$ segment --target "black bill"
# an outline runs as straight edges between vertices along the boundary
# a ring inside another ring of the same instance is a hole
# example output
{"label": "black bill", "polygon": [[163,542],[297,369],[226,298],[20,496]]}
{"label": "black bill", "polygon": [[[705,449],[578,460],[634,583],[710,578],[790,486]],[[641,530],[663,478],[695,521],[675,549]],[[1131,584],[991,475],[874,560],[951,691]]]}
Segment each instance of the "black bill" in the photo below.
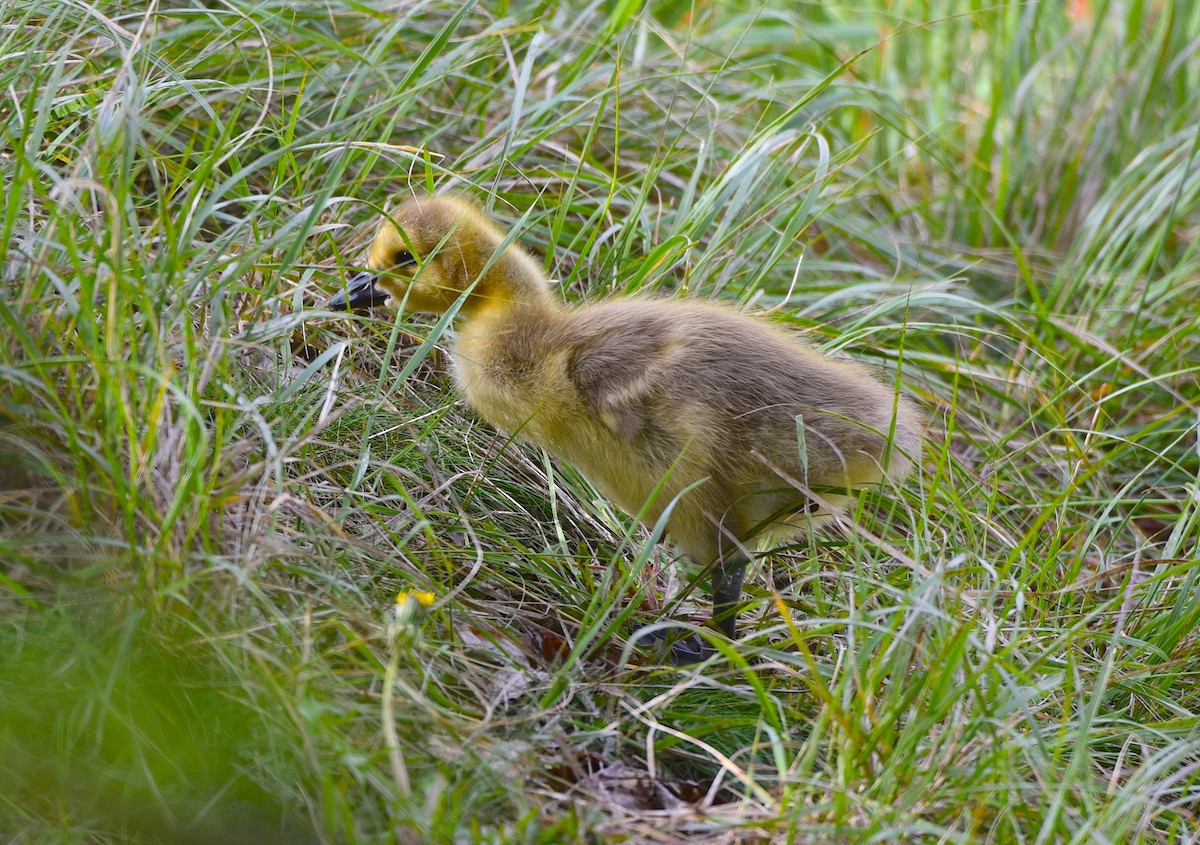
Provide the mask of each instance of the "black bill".
{"label": "black bill", "polygon": [[327,301],[326,308],[333,310],[349,310],[372,307],[383,304],[388,297],[387,293],[379,289],[376,285],[377,275],[368,271],[364,271],[354,276],[347,281],[345,288],[337,293]]}

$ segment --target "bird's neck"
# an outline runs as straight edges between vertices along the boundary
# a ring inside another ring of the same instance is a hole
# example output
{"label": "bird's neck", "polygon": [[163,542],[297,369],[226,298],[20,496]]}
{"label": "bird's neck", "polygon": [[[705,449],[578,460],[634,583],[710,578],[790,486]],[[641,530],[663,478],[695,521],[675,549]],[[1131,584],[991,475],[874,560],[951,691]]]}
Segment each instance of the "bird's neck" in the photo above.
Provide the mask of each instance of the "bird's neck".
{"label": "bird's neck", "polygon": [[561,310],[562,306],[550,291],[549,284],[541,269],[531,257],[518,248],[510,247],[481,275],[471,295],[463,305],[460,313],[467,319],[485,314],[499,317],[503,315],[519,312],[529,315],[553,315]]}

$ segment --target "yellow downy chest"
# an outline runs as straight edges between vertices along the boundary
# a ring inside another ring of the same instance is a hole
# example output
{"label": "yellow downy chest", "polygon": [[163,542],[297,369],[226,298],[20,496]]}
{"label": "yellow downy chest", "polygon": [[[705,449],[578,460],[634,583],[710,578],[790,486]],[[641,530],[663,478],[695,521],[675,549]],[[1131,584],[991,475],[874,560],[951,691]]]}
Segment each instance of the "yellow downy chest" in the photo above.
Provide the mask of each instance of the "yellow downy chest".
{"label": "yellow downy chest", "polygon": [[561,418],[564,404],[572,404],[573,394],[567,375],[566,351],[547,342],[534,325],[509,309],[496,307],[480,310],[463,323],[452,351],[457,385],[470,405],[485,419],[505,431],[553,449],[558,439],[555,435],[556,421]]}

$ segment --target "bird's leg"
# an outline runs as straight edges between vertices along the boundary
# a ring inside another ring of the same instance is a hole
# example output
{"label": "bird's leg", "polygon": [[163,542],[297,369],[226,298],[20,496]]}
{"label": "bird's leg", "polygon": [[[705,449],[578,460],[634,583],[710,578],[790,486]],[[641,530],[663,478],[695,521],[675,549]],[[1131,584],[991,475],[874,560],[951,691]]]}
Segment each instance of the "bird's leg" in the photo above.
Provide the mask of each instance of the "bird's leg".
{"label": "bird's leg", "polygon": [[[748,559],[744,553],[739,552],[717,563],[712,573],[713,607],[713,620],[716,627],[732,640],[737,638],[736,621]],[[669,653],[665,656],[673,665],[686,665],[704,661],[714,653],[713,648],[700,636],[692,634],[679,637],[680,629],[667,629],[656,632],[647,638],[652,641],[664,641],[669,643]]]}
{"label": "bird's leg", "polygon": [[743,553],[737,553],[729,559],[720,560],[712,576],[713,604],[713,620],[717,627],[731,640],[737,640],[736,623],[748,559]]}

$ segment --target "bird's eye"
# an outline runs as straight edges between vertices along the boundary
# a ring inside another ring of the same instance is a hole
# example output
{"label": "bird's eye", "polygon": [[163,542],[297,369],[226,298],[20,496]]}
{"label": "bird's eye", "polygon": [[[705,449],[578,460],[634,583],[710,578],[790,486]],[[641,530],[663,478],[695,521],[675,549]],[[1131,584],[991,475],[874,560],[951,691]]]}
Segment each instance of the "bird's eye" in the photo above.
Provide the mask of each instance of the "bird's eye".
{"label": "bird's eye", "polygon": [[416,264],[416,260],[410,252],[406,250],[402,250],[396,255],[393,262],[393,268],[397,268],[409,266]]}

